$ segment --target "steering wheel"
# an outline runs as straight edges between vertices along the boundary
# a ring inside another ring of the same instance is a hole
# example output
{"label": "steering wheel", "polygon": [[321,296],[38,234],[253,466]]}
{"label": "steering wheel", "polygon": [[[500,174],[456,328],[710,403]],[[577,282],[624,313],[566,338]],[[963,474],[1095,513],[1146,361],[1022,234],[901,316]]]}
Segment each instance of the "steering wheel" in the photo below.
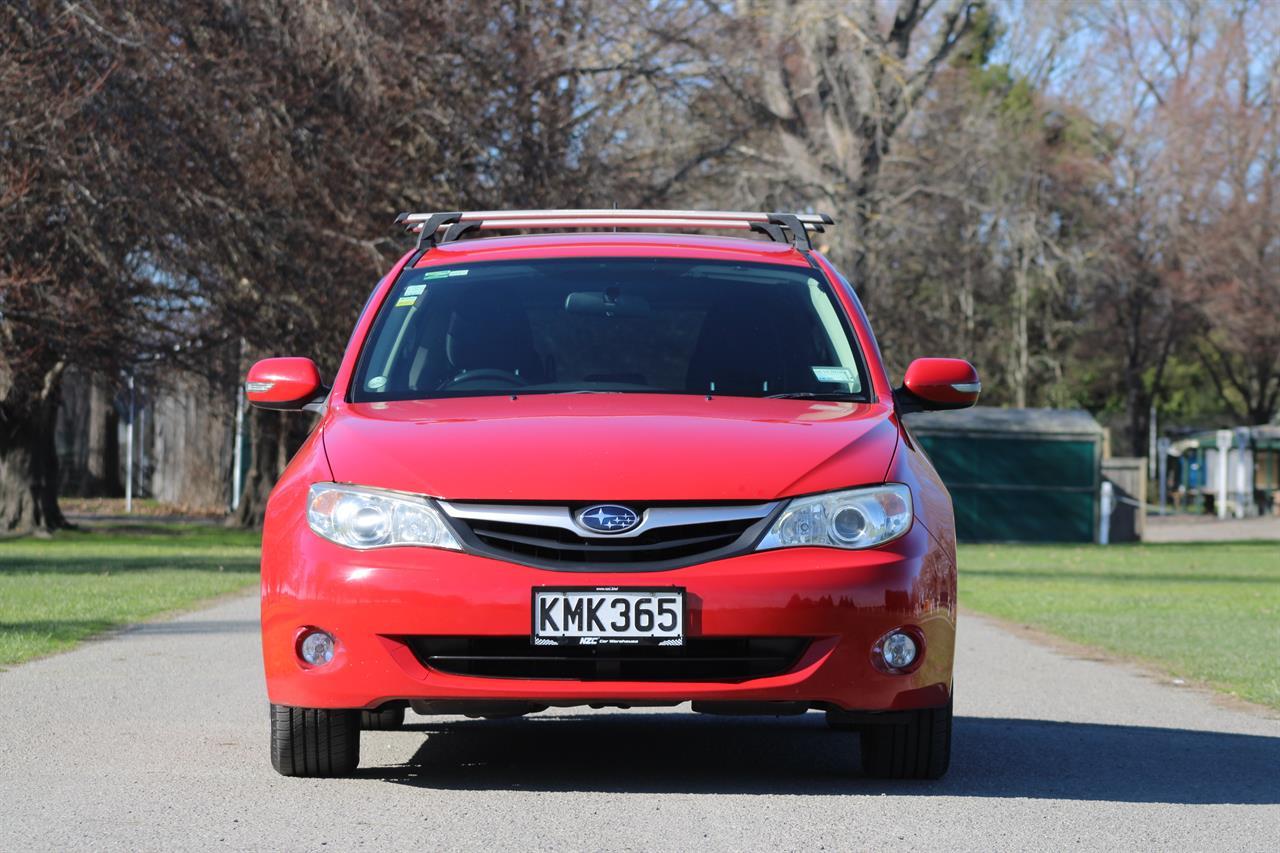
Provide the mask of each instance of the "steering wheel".
{"label": "steering wheel", "polygon": [[466,370],[447,382],[445,387],[451,387],[471,382],[472,380],[489,379],[504,381],[516,386],[522,386],[529,385],[528,381],[513,372],[497,368],[482,368],[473,370]]}

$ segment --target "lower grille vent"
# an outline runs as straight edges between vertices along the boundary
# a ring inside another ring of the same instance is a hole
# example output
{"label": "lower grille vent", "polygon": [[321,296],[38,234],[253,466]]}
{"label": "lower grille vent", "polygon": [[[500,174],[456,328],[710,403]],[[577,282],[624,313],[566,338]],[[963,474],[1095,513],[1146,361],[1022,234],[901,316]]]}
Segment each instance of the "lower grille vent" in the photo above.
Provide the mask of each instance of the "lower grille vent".
{"label": "lower grille vent", "polygon": [[411,636],[402,638],[423,665],[438,671],[458,675],[505,678],[640,681],[740,681],[785,673],[794,667],[809,644],[810,638],[766,637],[687,637],[683,646],[533,646],[527,636],[474,637],[444,636]]}

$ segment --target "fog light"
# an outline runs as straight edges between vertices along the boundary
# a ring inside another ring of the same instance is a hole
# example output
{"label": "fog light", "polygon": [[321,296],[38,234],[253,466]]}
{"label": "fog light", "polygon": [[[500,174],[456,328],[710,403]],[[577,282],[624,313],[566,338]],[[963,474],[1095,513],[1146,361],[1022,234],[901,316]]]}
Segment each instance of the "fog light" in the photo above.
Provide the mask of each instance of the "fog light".
{"label": "fog light", "polygon": [[906,633],[896,632],[886,637],[882,645],[881,654],[886,665],[894,669],[905,669],[913,663],[917,655],[917,645],[913,638]]}
{"label": "fog light", "polygon": [[334,656],[335,640],[331,635],[323,631],[314,630],[304,635],[299,645],[299,651],[303,660],[314,666],[322,666],[330,662]]}

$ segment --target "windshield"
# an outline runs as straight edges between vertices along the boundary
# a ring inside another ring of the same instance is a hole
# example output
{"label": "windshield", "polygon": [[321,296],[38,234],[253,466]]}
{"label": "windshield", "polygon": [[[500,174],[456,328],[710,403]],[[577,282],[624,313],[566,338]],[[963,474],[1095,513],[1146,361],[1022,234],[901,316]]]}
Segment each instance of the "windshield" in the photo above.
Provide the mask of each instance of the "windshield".
{"label": "windshield", "polygon": [[354,402],[507,394],[562,393],[665,393],[759,397],[788,396],[867,400],[858,351],[841,307],[827,282],[812,268],[685,259],[571,258],[422,268],[404,271],[384,303],[365,343],[348,399]]}

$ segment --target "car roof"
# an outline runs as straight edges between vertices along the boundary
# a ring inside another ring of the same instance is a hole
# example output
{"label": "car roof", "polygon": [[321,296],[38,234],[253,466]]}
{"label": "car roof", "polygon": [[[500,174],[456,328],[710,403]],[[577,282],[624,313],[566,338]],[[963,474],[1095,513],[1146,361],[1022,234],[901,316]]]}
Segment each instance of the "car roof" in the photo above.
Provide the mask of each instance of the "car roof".
{"label": "car roof", "polygon": [[505,237],[485,237],[448,242],[432,247],[415,264],[416,268],[485,261],[580,257],[630,257],[685,258],[809,266],[810,260],[792,245],[759,239],[666,233],[596,232],[565,234],[535,234]]}

